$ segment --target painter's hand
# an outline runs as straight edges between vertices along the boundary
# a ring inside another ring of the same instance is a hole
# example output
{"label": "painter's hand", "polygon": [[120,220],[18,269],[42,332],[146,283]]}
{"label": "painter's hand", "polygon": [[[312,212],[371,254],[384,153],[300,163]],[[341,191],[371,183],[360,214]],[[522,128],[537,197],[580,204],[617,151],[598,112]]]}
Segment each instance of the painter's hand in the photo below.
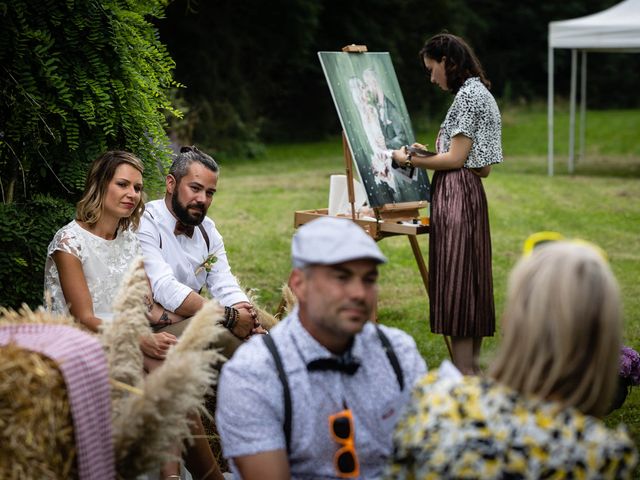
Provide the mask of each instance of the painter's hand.
{"label": "painter's hand", "polygon": [[[432,152],[428,152],[428,145],[425,145],[415,142],[410,146],[415,150],[412,152],[414,155],[421,156],[428,156],[433,154]],[[426,154],[428,153],[429,155]]]}
{"label": "painter's hand", "polygon": [[395,168],[399,167],[403,167],[410,158],[406,145],[397,150],[392,150],[391,158],[394,163],[395,161],[396,166]]}

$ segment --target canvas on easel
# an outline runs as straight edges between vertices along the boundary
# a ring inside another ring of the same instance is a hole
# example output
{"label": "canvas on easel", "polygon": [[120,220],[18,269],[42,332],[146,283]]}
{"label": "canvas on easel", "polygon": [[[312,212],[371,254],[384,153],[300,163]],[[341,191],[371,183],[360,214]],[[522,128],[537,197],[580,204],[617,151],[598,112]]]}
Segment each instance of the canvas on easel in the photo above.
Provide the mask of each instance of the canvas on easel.
{"label": "canvas on easel", "polygon": [[[427,205],[430,200],[430,184],[426,171],[419,168],[402,168],[392,164],[389,152],[415,142],[415,137],[395,72],[388,53],[368,53],[365,45],[352,44],[344,47],[341,52],[318,52],[319,57],[342,125],[342,135],[348,197],[351,208],[351,218],[377,241],[387,237],[402,235],[408,237],[427,295],[429,291],[428,271],[416,236],[429,233],[429,218],[419,214],[419,210]],[[375,218],[360,215],[356,210],[356,202],[361,206],[355,195],[353,168],[354,163],[367,195],[369,204],[375,212]],[[294,217],[294,228],[318,218],[330,214],[327,208],[311,210],[296,211]],[[453,358],[450,342],[444,337],[449,354]]]}
{"label": "canvas on easel", "polygon": [[352,53],[346,52],[317,52],[337,110],[350,152],[372,208],[381,208],[411,202],[425,202],[430,200],[430,185],[426,171],[422,169],[406,169],[393,165],[388,152],[414,142],[415,136],[394,69],[388,52],[372,52]]}

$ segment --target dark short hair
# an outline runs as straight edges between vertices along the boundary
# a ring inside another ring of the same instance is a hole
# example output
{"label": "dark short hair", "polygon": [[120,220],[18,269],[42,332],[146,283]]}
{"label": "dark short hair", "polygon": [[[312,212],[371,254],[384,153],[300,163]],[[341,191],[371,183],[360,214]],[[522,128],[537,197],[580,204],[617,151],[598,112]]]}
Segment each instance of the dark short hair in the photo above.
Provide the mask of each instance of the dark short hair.
{"label": "dark short hair", "polygon": [[486,76],[482,66],[471,47],[460,37],[447,33],[441,33],[429,38],[419,53],[422,62],[426,57],[440,62],[445,57],[445,70],[448,88],[455,95],[467,79],[473,77],[479,77],[481,81],[487,88],[491,88],[491,83]]}
{"label": "dark short hair", "polygon": [[215,160],[210,156],[201,151],[195,146],[182,146],[180,151],[176,156],[169,170],[169,174],[173,176],[179,184],[182,177],[186,176],[189,166],[196,161],[215,173],[219,172],[219,167]]}

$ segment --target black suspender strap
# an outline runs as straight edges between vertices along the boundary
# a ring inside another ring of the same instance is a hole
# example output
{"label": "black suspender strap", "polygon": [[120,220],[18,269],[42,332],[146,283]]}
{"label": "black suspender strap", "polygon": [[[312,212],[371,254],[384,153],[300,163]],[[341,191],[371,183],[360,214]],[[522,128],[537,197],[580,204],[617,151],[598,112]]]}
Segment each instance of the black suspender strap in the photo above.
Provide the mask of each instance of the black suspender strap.
{"label": "black suspender strap", "polygon": [[202,223],[201,222],[198,226],[199,230],[200,230],[203,237],[205,241],[207,248],[207,252],[209,252],[210,246],[209,236],[208,235]]}
{"label": "black suspender strap", "polygon": [[[287,452],[290,453],[290,448],[292,429],[292,405],[290,389],[279,352],[271,336],[269,335],[262,335],[262,339],[273,357],[278,374],[278,376],[283,388],[284,404],[284,425],[283,425],[285,436]],[[398,359],[392,346],[387,336],[376,323],[375,327],[381,343],[396,376],[401,391],[404,391],[404,377]]]}
{"label": "black suspender strap", "polygon": [[382,344],[384,350],[394,371],[401,390],[402,392],[404,389],[404,380],[403,373],[400,366],[398,359],[388,338],[377,324],[375,324],[376,330]]}
{"label": "black suspender strap", "polygon": [[290,453],[290,449],[292,425],[292,407],[290,390],[286,374],[284,370],[281,358],[277,348],[271,336],[269,335],[262,335],[262,338],[268,349],[273,357],[280,381],[283,387],[284,401],[284,429],[287,452]]}
{"label": "black suspender strap", "polygon": [[[162,249],[162,237],[158,227],[159,241],[159,248]],[[145,209],[144,214],[148,214],[154,221],[155,223],[155,219],[151,213],[147,209],[146,211]]]}
{"label": "black suspender strap", "polygon": [[[209,237],[202,223],[201,222],[198,226],[198,227],[205,241],[207,248],[207,252],[209,252],[210,246],[210,242]],[[159,248],[162,249],[162,237],[159,231],[158,230],[159,236]],[[151,218],[155,220],[152,214],[148,211],[144,213],[148,213]]]}

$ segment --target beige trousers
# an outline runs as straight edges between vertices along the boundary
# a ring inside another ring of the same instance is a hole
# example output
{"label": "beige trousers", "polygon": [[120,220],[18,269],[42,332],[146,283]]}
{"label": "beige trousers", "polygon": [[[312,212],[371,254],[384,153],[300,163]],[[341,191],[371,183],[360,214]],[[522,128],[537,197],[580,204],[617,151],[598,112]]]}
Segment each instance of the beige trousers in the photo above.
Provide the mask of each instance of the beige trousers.
{"label": "beige trousers", "polygon": [[[231,358],[236,349],[244,342],[232,334],[229,330],[225,329],[217,342],[210,347],[220,349],[220,353],[227,359]],[[154,330],[155,333],[166,332],[170,333],[179,338],[190,323],[191,318],[187,318],[179,322]]]}

